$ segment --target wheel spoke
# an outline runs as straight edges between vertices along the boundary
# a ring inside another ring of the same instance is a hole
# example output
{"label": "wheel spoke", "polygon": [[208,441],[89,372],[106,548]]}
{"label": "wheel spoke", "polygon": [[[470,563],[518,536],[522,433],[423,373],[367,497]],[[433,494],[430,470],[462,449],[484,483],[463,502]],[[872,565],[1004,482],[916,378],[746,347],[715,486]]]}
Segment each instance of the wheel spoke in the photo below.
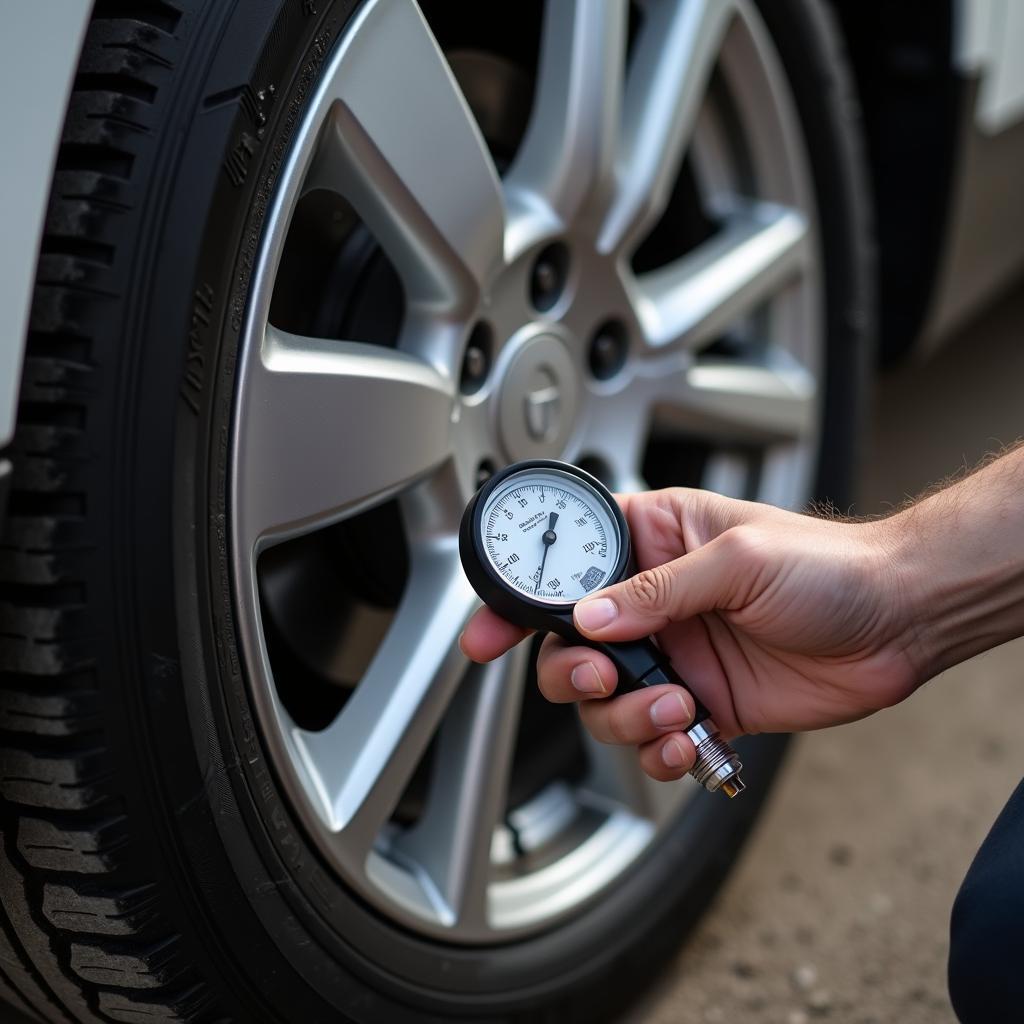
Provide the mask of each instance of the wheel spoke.
{"label": "wheel spoke", "polygon": [[461,308],[475,300],[481,286],[501,266],[504,228],[503,202],[497,173],[478,128],[445,59],[413,0],[371,0],[357,17],[333,63],[333,73],[317,95],[325,125],[306,180],[305,190],[322,187],[338,191],[348,198],[397,267],[412,303]]}
{"label": "wheel spoke", "polygon": [[[401,352],[370,345],[299,337],[268,327],[261,351],[253,355],[239,403],[237,436],[245,440],[237,446],[237,525],[247,551],[253,551],[259,540],[273,535],[286,536],[326,524],[395,492],[438,465],[448,455],[452,386],[425,362]],[[390,455],[380,458],[381,445]]]}
{"label": "wheel spoke", "polygon": [[584,732],[584,739],[590,768],[582,783],[583,795],[600,804],[622,807],[639,817],[648,819],[655,824],[666,822],[694,794],[695,788],[687,781],[666,784],[656,782],[642,772],[635,748],[599,743]]}
{"label": "wheel spoke", "polygon": [[813,432],[817,411],[816,383],[812,374],[785,351],[773,349],[756,360],[700,360],[670,373],[654,360],[648,370],[652,375],[646,385],[654,412],[654,423],[659,430],[758,444],[798,440]]}
{"label": "wheel spoke", "polygon": [[577,452],[600,452],[607,471],[607,482],[614,490],[628,493],[649,489],[640,474],[653,394],[658,382],[645,376],[635,376],[616,392],[603,394],[601,403],[590,403],[582,431],[582,440]]}
{"label": "wheel spoke", "polygon": [[549,0],[546,6],[537,90],[529,130],[504,181],[510,220],[509,251],[520,252],[537,234],[587,222],[582,212],[590,199],[599,206],[608,203],[604,195],[612,184],[614,149],[618,130],[625,58],[627,7],[625,0]]}
{"label": "wheel spoke", "polygon": [[617,171],[617,191],[601,233],[600,248],[606,252],[633,249],[664,209],[687,147],[726,29],[736,10],[732,0],[666,0],[662,3],[645,5],[645,18],[631,58],[623,106],[621,145]]}
{"label": "wheel spoke", "polygon": [[700,484],[701,488],[726,496],[751,501],[755,495],[756,477],[754,461],[747,452],[725,449],[714,451],[710,456],[705,467]]}
{"label": "wheel spoke", "polygon": [[461,569],[454,539],[450,542],[419,554],[389,635],[381,645],[365,675],[336,720],[323,732],[296,731],[295,741],[307,773],[320,794],[324,815],[350,863],[360,863],[392,812],[435,733],[466,670],[466,660],[457,647],[457,636],[478,602]]}
{"label": "wheel spoke", "polygon": [[584,424],[580,450],[602,452],[617,489],[636,490],[642,483],[637,474],[649,424],[661,435],[709,439],[721,444],[762,445],[795,441],[812,435],[817,415],[817,395],[814,375],[783,350],[773,348],[744,359],[702,359],[695,361],[685,354],[669,353],[635,361],[617,391],[604,393],[599,414],[591,414]]}
{"label": "wheel spoke", "polygon": [[792,281],[808,264],[811,254],[806,218],[787,208],[764,203],[746,205],[742,212],[731,217],[724,228],[700,247],[665,268],[639,277],[633,289],[635,308],[648,344],[656,348],[671,346],[696,351]]}
{"label": "wheel spoke", "polygon": [[463,681],[441,728],[426,810],[415,828],[397,842],[395,852],[419,873],[439,897],[452,923],[479,928],[487,927],[487,890],[491,872],[491,848],[494,829],[504,814],[515,739],[517,732],[529,645],[523,643],[499,660],[483,667],[474,666]]}

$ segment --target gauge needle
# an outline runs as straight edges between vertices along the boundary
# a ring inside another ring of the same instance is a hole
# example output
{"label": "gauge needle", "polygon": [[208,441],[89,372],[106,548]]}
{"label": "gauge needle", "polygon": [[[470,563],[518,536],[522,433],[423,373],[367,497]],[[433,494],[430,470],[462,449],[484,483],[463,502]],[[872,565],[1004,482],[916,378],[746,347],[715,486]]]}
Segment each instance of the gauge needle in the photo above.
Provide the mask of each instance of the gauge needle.
{"label": "gauge needle", "polygon": [[557,512],[551,512],[549,516],[548,528],[542,536],[542,542],[544,545],[544,552],[535,587],[535,593],[537,593],[542,580],[545,565],[548,552],[551,546],[557,539],[554,529],[559,516]]}

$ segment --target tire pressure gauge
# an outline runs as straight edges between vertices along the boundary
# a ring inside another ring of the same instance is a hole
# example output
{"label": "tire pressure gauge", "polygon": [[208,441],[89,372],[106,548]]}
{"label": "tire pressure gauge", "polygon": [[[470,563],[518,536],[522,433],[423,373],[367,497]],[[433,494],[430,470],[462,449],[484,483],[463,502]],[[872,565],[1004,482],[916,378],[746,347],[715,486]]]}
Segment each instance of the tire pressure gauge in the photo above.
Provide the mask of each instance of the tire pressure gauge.
{"label": "tire pressure gauge", "polygon": [[[604,485],[582,469],[554,460],[533,460],[513,464],[491,477],[471,500],[464,513],[460,531],[460,553],[467,576],[481,599],[505,619],[525,628],[556,633],[569,642],[601,650],[611,658],[619,674],[618,693],[661,683],[684,684],[651,638],[626,643],[602,643],[584,639],[573,626],[573,604],[590,593],[627,577],[632,571],[630,536],[622,510]],[[695,698],[696,718],[686,731],[697,749],[697,760],[690,774],[709,791],[721,790],[732,798],[742,791],[741,763],[735,751],[722,739],[706,708]]]}

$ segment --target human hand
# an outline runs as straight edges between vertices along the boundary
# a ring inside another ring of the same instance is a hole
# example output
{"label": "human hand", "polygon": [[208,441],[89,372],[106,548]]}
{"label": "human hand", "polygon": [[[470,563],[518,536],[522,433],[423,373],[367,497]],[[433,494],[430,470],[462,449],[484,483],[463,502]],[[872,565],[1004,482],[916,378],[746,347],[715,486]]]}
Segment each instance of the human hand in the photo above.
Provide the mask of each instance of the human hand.
{"label": "human hand", "polygon": [[[806,730],[852,721],[905,698],[923,679],[913,623],[906,613],[885,521],[860,524],[828,521],[701,491],[675,488],[618,497],[629,525],[639,574],[579,601],[573,614],[578,631],[596,641],[624,641],[653,634],[693,693],[706,705],[726,738],[741,733]],[[553,702],[579,702],[582,720],[596,740],[638,746],[643,770],[656,779],[680,778],[692,767],[695,751],[684,731],[693,716],[693,699],[681,688],[662,684],[605,701],[616,690],[616,670],[606,654],[547,635],[541,647],[537,677],[543,694]],[[483,607],[470,621],[461,641],[464,652],[476,661],[493,660],[527,634]]]}

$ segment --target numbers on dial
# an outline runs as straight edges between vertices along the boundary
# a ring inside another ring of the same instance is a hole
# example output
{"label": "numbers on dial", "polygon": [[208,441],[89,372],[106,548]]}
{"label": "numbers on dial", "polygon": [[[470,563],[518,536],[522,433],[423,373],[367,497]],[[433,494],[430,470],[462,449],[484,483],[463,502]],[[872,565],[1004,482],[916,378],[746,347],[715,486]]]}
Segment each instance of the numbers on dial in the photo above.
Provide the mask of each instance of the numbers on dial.
{"label": "numbers on dial", "polygon": [[602,496],[571,475],[551,470],[512,476],[490,495],[479,519],[487,558],[507,585],[534,599],[560,604],[574,602],[598,587],[614,568],[619,555],[618,521]]}

